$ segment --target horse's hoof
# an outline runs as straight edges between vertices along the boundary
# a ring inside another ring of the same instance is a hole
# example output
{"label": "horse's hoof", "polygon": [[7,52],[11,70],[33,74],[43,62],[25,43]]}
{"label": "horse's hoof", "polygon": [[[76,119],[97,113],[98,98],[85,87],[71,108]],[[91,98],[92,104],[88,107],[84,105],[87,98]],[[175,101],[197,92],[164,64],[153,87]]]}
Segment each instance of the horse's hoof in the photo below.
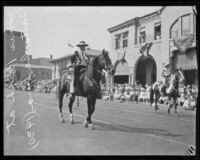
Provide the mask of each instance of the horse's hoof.
{"label": "horse's hoof", "polygon": [[161,113],[160,112],[158,108],[157,113]]}
{"label": "horse's hoof", "polygon": [[83,124],[83,126],[87,128],[88,127],[88,123],[86,119]]}
{"label": "horse's hoof", "polygon": [[178,113],[175,113],[175,116],[179,116]]}
{"label": "horse's hoof", "polygon": [[73,119],[70,119],[71,124],[74,124],[75,123]]}
{"label": "horse's hoof", "polygon": [[72,114],[70,114],[70,120],[71,124],[74,124],[74,119]]}
{"label": "horse's hoof", "polygon": [[63,123],[65,122],[64,118],[60,118],[60,122]]}
{"label": "horse's hoof", "polygon": [[96,129],[95,128],[94,125],[90,123],[89,125],[88,123],[88,127],[92,130]]}
{"label": "horse's hoof", "polygon": [[170,115],[170,109],[168,109],[168,115]]}

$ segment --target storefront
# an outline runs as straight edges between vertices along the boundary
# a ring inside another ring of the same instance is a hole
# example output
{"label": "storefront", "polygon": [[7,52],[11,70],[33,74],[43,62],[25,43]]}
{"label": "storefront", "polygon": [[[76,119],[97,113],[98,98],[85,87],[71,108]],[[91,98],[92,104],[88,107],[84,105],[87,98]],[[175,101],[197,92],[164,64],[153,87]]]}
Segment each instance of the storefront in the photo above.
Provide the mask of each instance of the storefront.
{"label": "storefront", "polygon": [[191,49],[187,49],[185,53],[182,53],[178,51],[174,51],[174,56],[172,60],[175,68],[178,69],[182,69],[184,74],[185,80],[185,85],[189,85],[193,84],[198,85],[198,70],[197,63],[196,48],[189,48]]}
{"label": "storefront", "polygon": [[116,69],[116,71],[114,77],[114,83],[120,84],[129,83],[129,74],[130,74],[129,70],[129,66],[126,60],[120,60],[122,61],[118,61],[115,63]]}
{"label": "storefront", "polygon": [[152,56],[148,55],[147,57],[141,56],[136,63],[135,68],[135,77],[137,78],[135,78],[138,83],[144,86],[146,84],[151,84],[155,82],[156,80],[156,72],[157,74],[156,68],[156,64],[154,58]]}

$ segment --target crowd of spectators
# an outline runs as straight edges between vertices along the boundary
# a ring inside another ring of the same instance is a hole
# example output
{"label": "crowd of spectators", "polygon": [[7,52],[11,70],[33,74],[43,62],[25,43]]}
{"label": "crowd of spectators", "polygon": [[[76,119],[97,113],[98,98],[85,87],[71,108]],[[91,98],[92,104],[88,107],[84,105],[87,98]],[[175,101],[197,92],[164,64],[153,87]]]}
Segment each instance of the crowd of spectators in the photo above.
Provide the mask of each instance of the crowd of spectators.
{"label": "crowd of spectators", "polygon": [[19,81],[14,83],[13,85],[9,84],[5,84],[5,87],[11,88],[9,87],[13,86],[15,90],[24,91],[31,91],[39,93],[55,93],[57,92],[58,82],[57,80],[43,80],[39,81],[35,81],[33,82],[27,81]]}
{"label": "crowd of spectators", "polygon": [[[127,101],[127,102],[134,101],[137,103],[142,102],[146,103],[150,103],[150,86],[151,85],[147,84],[144,86],[140,85],[142,84],[137,84],[132,85],[128,84],[117,84],[106,86],[102,86],[102,99],[105,100],[113,101],[114,100],[119,100],[121,103]],[[184,108],[187,110],[194,110],[196,106],[198,93],[198,87],[194,85],[190,85],[184,86],[185,85],[181,85],[180,84],[179,89],[178,105]],[[169,103],[168,101],[168,97],[163,95],[162,92],[159,98],[158,103],[167,105]]]}
{"label": "crowd of spectators", "polygon": [[[143,86],[140,84],[135,83],[134,85],[126,84],[112,84],[107,86],[103,85],[101,86],[101,90],[102,100],[108,100],[110,101],[117,100],[121,103],[126,101],[129,102],[133,101],[137,103],[143,102],[144,103],[149,103],[150,101],[150,89],[151,85],[147,84]],[[18,82],[14,84],[15,90],[28,91],[32,90],[31,91],[39,93],[57,93],[58,84],[58,80],[41,80],[43,81],[38,81],[31,84],[31,83],[27,81],[22,83]],[[187,110],[194,110],[196,106],[197,102],[198,91],[198,87],[194,85],[189,85],[185,86],[180,84],[179,89],[178,105],[184,108]],[[168,97],[161,94],[159,98],[158,103],[163,104],[168,104]]]}

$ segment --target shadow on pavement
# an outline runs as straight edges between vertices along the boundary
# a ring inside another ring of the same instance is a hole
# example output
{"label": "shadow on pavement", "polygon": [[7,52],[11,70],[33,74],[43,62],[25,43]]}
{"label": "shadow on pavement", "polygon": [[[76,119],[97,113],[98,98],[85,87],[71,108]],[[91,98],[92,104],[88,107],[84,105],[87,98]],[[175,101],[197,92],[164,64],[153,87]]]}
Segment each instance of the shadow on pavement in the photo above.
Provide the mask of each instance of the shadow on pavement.
{"label": "shadow on pavement", "polygon": [[152,128],[139,128],[131,127],[123,125],[119,125],[113,124],[109,125],[104,123],[98,122],[93,122],[93,123],[96,127],[97,125],[96,130],[107,131],[116,131],[120,132],[135,133],[147,134],[151,134],[159,136],[177,137],[183,136],[185,135],[179,134],[173,134],[171,133],[167,130]]}

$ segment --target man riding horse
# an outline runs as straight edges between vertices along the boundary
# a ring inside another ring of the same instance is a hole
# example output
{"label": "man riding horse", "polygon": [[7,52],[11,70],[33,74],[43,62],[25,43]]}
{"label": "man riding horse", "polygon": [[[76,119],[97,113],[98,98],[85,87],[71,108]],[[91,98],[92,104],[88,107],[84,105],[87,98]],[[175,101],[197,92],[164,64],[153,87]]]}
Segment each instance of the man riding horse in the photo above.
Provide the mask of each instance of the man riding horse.
{"label": "man riding horse", "polygon": [[[170,114],[170,110],[174,105],[175,110],[175,114],[178,115],[177,111],[177,107],[178,103],[177,104],[177,99],[179,95],[178,91],[179,85],[180,82],[181,84],[184,80],[184,77],[182,72],[181,69],[177,69],[172,66],[171,66],[168,64],[163,66],[165,67],[162,73],[163,79],[162,83],[158,82],[156,82],[152,85],[150,95],[150,105],[152,105],[154,101],[155,105],[155,109],[158,113],[159,111],[159,109],[157,105],[158,100],[162,91],[163,95],[168,97],[168,114]],[[170,73],[169,68],[171,68],[171,72]],[[155,95],[155,99],[154,97]]]}
{"label": "man riding horse", "polygon": [[72,76],[72,80],[70,86],[70,93],[73,94],[75,93],[75,89],[77,85],[77,81],[79,74],[80,70],[87,67],[90,61],[90,59],[88,55],[86,53],[85,48],[89,45],[84,41],[80,41],[76,46],[80,48],[80,51],[75,51],[75,53],[71,58],[70,62],[67,68],[72,68],[73,73]]}

